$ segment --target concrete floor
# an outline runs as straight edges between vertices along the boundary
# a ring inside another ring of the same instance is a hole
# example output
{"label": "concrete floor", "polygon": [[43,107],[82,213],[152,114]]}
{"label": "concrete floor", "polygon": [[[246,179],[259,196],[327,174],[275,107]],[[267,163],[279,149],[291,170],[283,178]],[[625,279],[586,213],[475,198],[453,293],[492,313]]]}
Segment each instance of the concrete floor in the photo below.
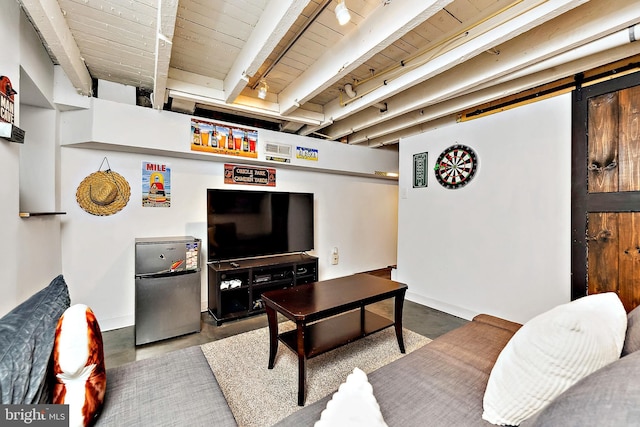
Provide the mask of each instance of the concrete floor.
{"label": "concrete floor", "polygon": [[[151,357],[171,351],[195,345],[199,345],[248,331],[268,326],[266,314],[260,314],[248,318],[227,322],[218,327],[209,312],[202,312],[201,317],[201,331],[199,332],[138,346],[135,345],[135,333],[134,326],[103,332],[103,339],[106,367],[110,368],[134,361]],[[466,323],[468,321],[410,301],[405,300],[403,312],[403,327],[427,337],[433,339]],[[393,319],[393,299],[369,305],[368,309]]]}

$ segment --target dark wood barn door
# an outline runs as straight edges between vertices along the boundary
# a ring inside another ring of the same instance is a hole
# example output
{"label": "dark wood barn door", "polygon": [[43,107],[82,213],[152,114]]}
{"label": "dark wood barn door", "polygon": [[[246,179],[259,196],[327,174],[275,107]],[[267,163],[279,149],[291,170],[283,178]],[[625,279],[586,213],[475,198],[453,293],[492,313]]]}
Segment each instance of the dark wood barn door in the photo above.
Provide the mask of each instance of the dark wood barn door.
{"label": "dark wood barn door", "polygon": [[572,213],[572,299],[589,294],[611,291],[617,292],[628,312],[640,303],[640,85],[640,76],[637,73],[574,91],[573,96]]}

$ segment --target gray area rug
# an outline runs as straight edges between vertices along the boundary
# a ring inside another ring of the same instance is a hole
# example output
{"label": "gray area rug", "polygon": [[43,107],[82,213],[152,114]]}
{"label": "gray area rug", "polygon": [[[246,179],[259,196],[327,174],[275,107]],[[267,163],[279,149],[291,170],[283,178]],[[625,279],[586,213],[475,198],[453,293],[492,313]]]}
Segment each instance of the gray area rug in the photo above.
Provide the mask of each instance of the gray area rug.
{"label": "gray area rug", "polygon": [[[205,344],[201,347],[216,377],[238,423],[242,427],[254,427],[271,426],[302,407],[297,406],[297,356],[280,342],[273,370],[268,370],[269,341],[268,328],[263,328]],[[391,327],[362,339],[307,361],[307,393],[305,405],[308,405],[335,391],[356,366],[368,373],[403,356],[399,350],[394,328]],[[432,341],[405,328],[403,333],[406,352],[409,353]],[[280,324],[279,332],[294,329],[295,325],[288,321]]]}

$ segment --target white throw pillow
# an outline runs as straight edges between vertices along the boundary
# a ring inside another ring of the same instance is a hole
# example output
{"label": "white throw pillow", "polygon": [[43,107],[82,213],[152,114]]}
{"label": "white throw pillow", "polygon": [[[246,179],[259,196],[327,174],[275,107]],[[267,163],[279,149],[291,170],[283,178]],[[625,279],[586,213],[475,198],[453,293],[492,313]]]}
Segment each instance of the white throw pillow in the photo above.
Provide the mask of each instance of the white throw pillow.
{"label": "white throw pillow", "polygon": [[515,334],[499,355],[490,375],[484,397],[482,418],[491,423],[499,425],[517,425],[544,407],[565,390],[582,378],[619,358],[624,343],[627,321],[625,309],[615,292],[590,295],[556,307],[530,320]]}
{"label": "white throw pillow", "polygon": [[373,393],[373,389],[368,380],[366,373],[356,367],[353,372],[349,374],[345,382],[341,385],[328,403],[326,409],[322,411],[320,419],[315,423],[314,427],[337,427],[341,426],[358,427],[388,427],[381,414],[379,405]]}

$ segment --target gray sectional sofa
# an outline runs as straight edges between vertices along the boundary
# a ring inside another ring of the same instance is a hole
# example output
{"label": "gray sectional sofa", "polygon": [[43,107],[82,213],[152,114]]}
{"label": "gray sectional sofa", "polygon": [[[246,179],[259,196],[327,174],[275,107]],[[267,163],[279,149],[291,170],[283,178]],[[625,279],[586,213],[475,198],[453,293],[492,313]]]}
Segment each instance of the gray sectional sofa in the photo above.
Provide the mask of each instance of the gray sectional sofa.
{"label": "gray sectional sofa", "polygon": [[[467,324],[440,337],[423,347],[367,375],[388,426],[492,426],[482,418],[484,393],[489,376],[499,354],[521,325],[488,315],[479,315]],[[107,370],[107,387],[104,406],[96,422],[97,426],[236,426],[234,417],[200,348],[192,347]],[[46,288],[0,319],[0,382],[2,403],[36,403],[47,399],[47,366],[57,319],[70,302],[63,277],[59,276]],[[619,426],[640,425],[640,351],[636,351],[640,346],[640,310],[634,310],[629,316],[624,357],[591,374],[564,392],[543,410],[520,425],[526,426]],[[332,395],[297,411],[277,424],[281,426],[313,426]]]}
{"label": "gray sectional sofa", "polygon": [[[98,426],[197,426],[201,425],[236,426],[234,417],[202,352],[198,346],[166,354],[161,357],[144,360],[107,370],[107,387],[103,408],[94,424]],[[58,319],[70,305],[69,291],[61,274],[48,285],[0,319],[0,392],[3,404],[28,404],[49,403],[51,399],[50,387],[52,383],[50,362]]]}
{"label": "gray sectional sofa", "polygon": [[107,390],[102,411],[95,426],[202,426],[207,425],[224,427],[237,425],[232,413],[203,353],[198,346],[184,349],[168,353],[160,357],[145,359],[107,370]]}

